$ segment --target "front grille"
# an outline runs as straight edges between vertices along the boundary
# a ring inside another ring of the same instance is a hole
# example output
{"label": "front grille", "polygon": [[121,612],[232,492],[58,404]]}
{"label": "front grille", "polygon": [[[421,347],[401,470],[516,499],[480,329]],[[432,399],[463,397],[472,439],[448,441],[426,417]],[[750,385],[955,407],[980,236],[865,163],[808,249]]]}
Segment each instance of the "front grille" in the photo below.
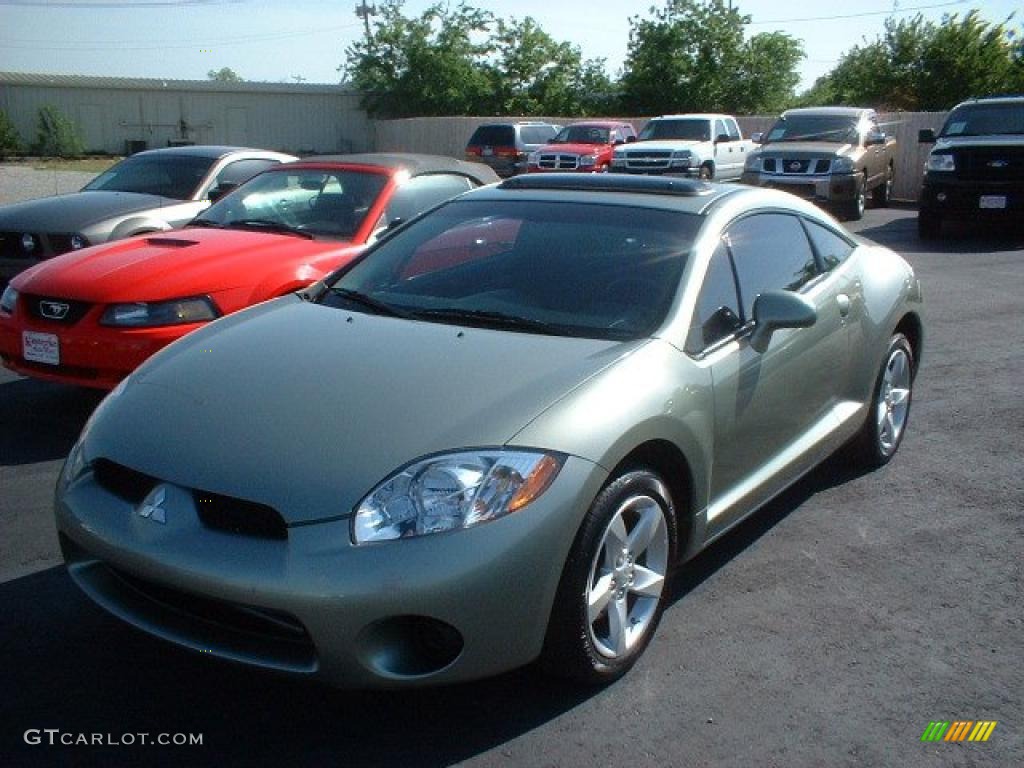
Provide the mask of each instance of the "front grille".
{"label": "front grille", "polygon": [[763,162],[763,170],[769,173],[773,173],[777,172],[777,162],[776,158],[765,158]]}
{"label": "front grille", "polygon": [[78,322],[87,314],[91,307],[90,303],[59,298],[30,295],[23,295],[22,302],[32,317],[48,322],[59,323],[63,325],[72,325]]}
{"label": "front grille", "polygon": [[1024,147],[987,147],[985,148],[966,148],[955,151],[955,161],[959,177],[965,180],[994,181],[1024,181]]}
{"label": "front grille", "polygon": [[209,528],[235,534],[262,538],[287,539],[287,527],[279,512],[269,506],[241,499],[195,490],[193,495],[200,520]]}
{"label": "front grille", "polygon": [[827,158],[818,158],[816,161],[812,172],[818,174],[825,174],[829,172],[831,167],[831,159]]}
{"label": "front grille", "polygon": [[[208,528],[233,534],[280,540],[288,539],[287,527],[279,512],[269,506],[238,498],[193,489],[192,494],[200,521]],[[139,504],[161,480],[104,458],[93,461],[93,472],[97,483],[107,491],[133,504]]]}
{"label": "front grille", "polygon": [[782,172],[785,174],[804,174],[808,172],[809,165],[811,161],[805,158],[782,158]]}
{"label": "front grille", "polygon": [[125,500],[137,504],[141,502],[159,481],[155,478],[101,457],[93,463],[93,473],[96,480],[104,489]]}
{"label": "front grille", "polygon": [[541,154],[539,160],[538,167],[548,170],[575,170],[578,166],[578,156],[571,154]]}
{"label": "front grille", "polygon": [[626,154],[627,164],[627,168],[639,170],[668,168],[672,152],[664,150],[636,150]]}
{"label": "front grille", "polygon": [[25,250],[22,241],[26,232],[0,231],[0,258],[7,259],[39,259],[44,257],[43,244],[37,235],[32,235],[35,246],[32,250]]}

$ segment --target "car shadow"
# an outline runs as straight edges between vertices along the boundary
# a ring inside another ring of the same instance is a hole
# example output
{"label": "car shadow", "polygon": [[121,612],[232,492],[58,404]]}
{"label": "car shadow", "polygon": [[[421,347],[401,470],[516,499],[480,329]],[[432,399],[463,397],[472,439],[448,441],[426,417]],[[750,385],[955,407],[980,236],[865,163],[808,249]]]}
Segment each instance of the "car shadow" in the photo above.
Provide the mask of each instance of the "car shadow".
{"label": "car shadow", "polygon": [[[340,691],[199,656],[129,628],[96,607],[75,588],[63,567],[53,568],[0,585],[0,682],[6,695],[0,701],[0,718],[7,765],[49,763],[101,767],[143,754],[148,765],[302,765],[313,764],[442,766],[456,763],[499,747],[596,697],[614,696],[618,686],[630,684],[630,677],[605,688],[582,687],[545,677],[532,667],[474,683],[412,691]],[[831,459],[689,563],[675,580],[670,600],[676,604],[813,495],[860,476],[840,459]],[[127,746],[54,747],[25,744],[25,731],[55,727],[64,733],[107,734],[120,741],[122,734],[202,734],[202,746],[154,747]]]}
{"label": "car shadow", "polygon": [[0,433],[0,465],[8,466],[28,464],[59,459],[66,456],[88,418],[103,397],[104,392],[29,379],[18,379],[0,383],[0,424],[4,425]]}
{"label": "car shadow", "polygon": [[903,253],[930,253],[983,254],[1024,248],[1024,228],[1015,222],[984,222],[968,220],[959,220],[944,222],[941,236],[933,239],[923,240],[917,235],[917,220],[915,215],[910,217],[901,217],[877,226],[861,228],[856,233],[875,242]]}

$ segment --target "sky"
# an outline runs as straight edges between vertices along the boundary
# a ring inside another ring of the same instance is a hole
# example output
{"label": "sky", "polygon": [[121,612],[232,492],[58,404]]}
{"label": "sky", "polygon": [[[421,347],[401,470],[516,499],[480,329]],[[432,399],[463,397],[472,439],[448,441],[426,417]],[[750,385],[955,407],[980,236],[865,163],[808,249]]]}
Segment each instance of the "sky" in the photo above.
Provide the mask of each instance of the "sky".
{"label": "sky", "polygon": [[[207,71],[229,67],[245,79],[273,82],[337,83],[346,46],[363,34],[363,23],[354,13],[357,0],[0,0],[0,71],[36,73],[191,79],[206,79]],[[1020,29],[1023,12],[1020,0],[823,0],[798,3],[773,0],[734,0],[735,7],[752,18],[746,34],[781,30],[803,41],[806,57],[800,67],[801,91],[831,69],[846,49],[878,37],[889,14],[901,19],[919,13],[936,22],[946,13],[964,14],[976,8],[987,21],[999,23],[1018,10],[1013,26]],[[627,48],[630,16],[647,16],[650,5],[663,6],[663,0],[632,2],[621,0],[470,0],[466,3],[506,19],[532,16],[553,38],[580,46],[584,58],[605,58],[609,74],[615,75],[623,65]],[[436,0],[406,0],[405,16],[417,16]]]}

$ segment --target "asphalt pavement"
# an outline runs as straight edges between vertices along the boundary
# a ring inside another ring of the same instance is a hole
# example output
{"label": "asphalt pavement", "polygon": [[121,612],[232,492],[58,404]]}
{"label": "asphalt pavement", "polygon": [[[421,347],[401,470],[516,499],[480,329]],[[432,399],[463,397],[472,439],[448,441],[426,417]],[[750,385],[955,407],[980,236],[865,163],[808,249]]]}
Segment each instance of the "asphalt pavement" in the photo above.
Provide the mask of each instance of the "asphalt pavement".
{"label": "asphalt pavement", "polygon": [[[0,375],[0,766],[40,765],[309,766],[689,766],[1024,766],[1024,612],[1021,599],[1024,497],[1019,443],[1024,432],[1021,381],[1024,370],[1024,235],[966,226],[925,247],[917,240],[912,209],[871,210],[852,229],[906,254],[924,282],[927,311],[925,349],[906,438],[896,460],[881,470],[859,475],[834,458],[683,568],[674,585],[670,605],[650,649],[628,676],[605,689],[579,689],[526,670],[471,684],[416,692],[340,692],[220,662],[152,639],[117,622],[79,593],[60,566],[50,500],[60,463],[99,397],[90,392]],[[997,721],[987,743],[921,742],[922,732],[933,721]],[[201,746],[142,745],[142,733],[154,741],[162,734],[201,734]]]}

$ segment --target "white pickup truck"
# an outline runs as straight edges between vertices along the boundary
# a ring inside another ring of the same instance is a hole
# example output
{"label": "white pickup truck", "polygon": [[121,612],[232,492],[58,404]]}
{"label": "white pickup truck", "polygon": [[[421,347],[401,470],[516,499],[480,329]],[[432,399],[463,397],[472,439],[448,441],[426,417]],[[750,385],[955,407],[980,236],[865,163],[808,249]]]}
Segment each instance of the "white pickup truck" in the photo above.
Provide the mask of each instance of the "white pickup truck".
{"label": "white pickup truck", "polygon": [[746,158],[755,146],[752,141],[743,139],[735,118],[725,114],[683,114],[662,116],[651,119],[640,133],[636,142],[614,149],[610,171],[624,173],[691,176],[703,179],[734,180],[741,176]]}

